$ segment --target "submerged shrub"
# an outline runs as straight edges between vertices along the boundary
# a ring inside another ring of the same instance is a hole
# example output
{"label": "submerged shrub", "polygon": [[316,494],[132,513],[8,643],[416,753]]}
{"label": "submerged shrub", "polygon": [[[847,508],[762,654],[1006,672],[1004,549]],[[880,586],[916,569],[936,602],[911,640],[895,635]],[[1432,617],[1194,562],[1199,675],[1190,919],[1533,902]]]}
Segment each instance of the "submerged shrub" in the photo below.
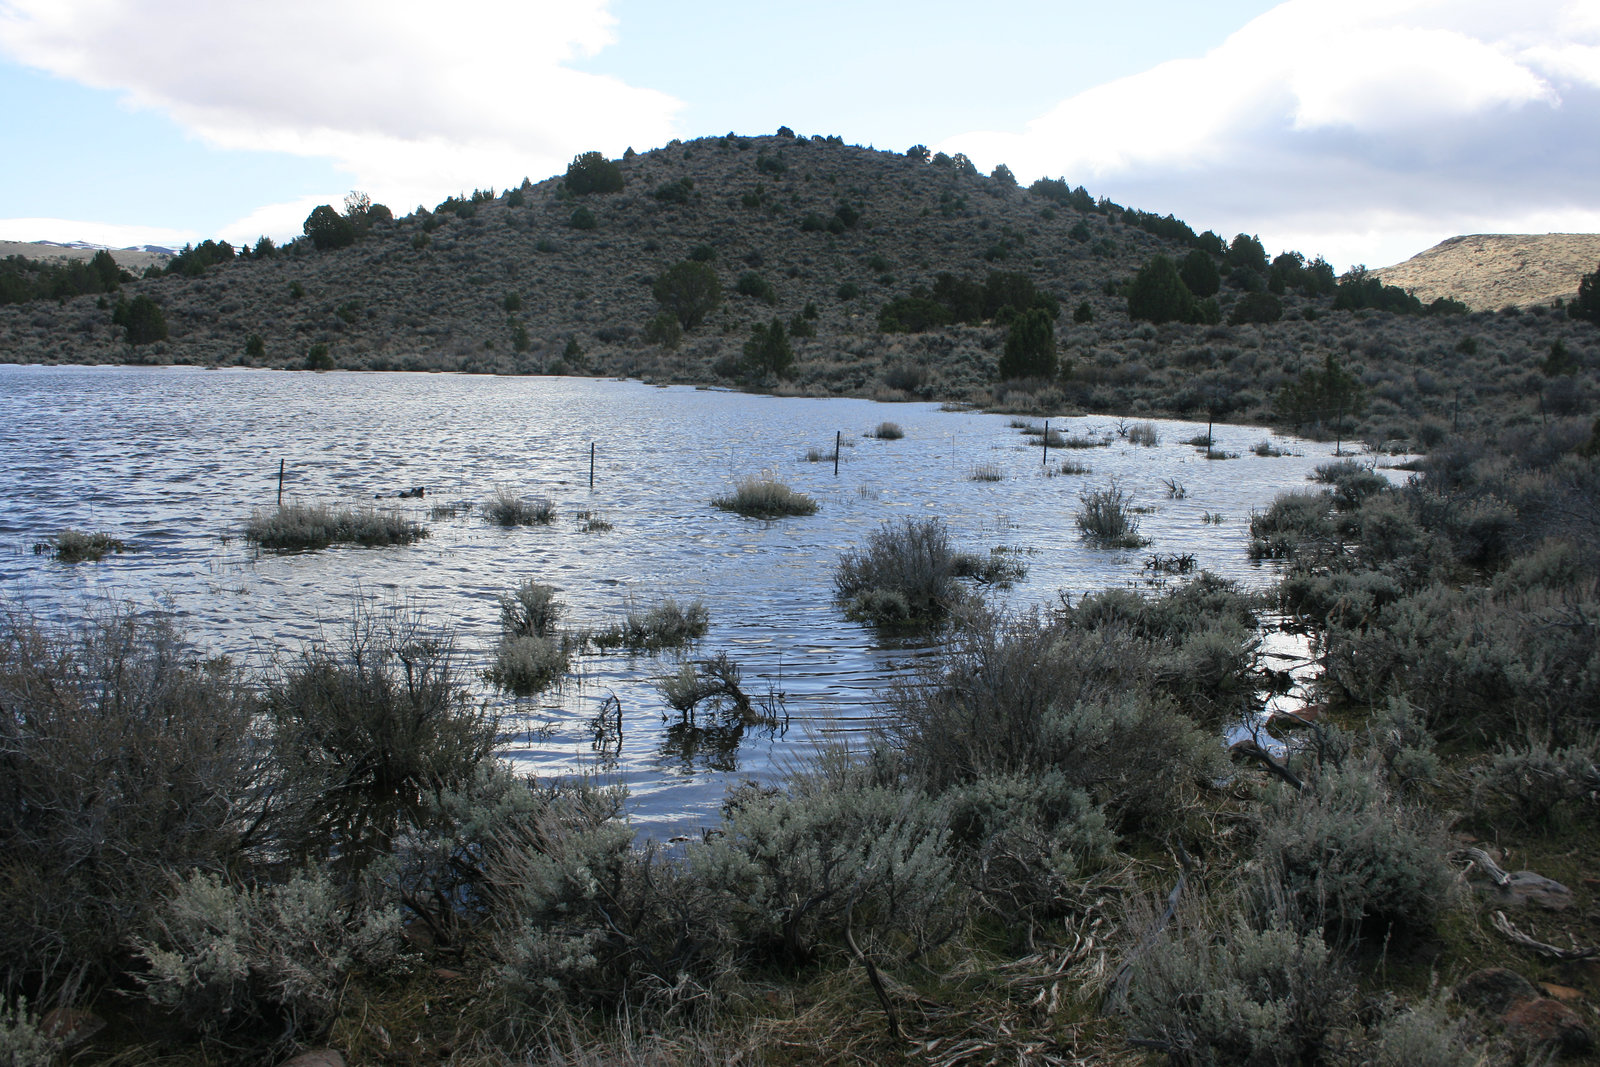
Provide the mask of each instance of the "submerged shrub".
{"label": "submerged shrub", "polygon": [[572,641],[557,628],[566,606],[556,599],[556,588],[529,580],[522,581],[513,592],[502,594],[499,601],[501,634],[494,663],[488,672],[488,680],[504,689],[523,696],[538,692],[566,673],[570,665]]}
{"label": "submerged shrub", "polygon": [[683,646],[703,636],[709,626],[709,613],[702,601],[697,600],[681,607],[675,599],[667,598],[642,611],[629,608],[623,622],[593,635],[592,640],[602,648],[625,647],[631,649],[653,650]]}
{"label": "submerged shrub", "polygon": [[497,719],[475,701],[458,673],[452,636],[428,629],[421,617],[398,610],[379,613],[362,609],[337,643],[322,639],[307,645],[295,660],[275,668],[264,696],[280,763],[291,770],[293,792],[285,803],[303,825],[301,850],[314,859],[334,841],[340,862],[359,866],[386,850],[398,828],[415,820],[424,793],[467,780],[496,747]]}
{"label": "submerged shrub", "polygon": [[483,505],[484,516],[493,524],[506,527],[529,525],[547,525],[554,521],[555,513],[553,502],[547,497],[523,498],[507,490],[499,490],[494,497]]}
{"label": "submerged shrub", "polygon": [[322,505],[283,505],[273,512],[255,512],[245,527],[245,538],[265,549],[283,551],[321,548],[338,543],[351,543],[372,547],[411,543],[428,536],[427,528],[396,513],[373,509],[331,508]]}
{"label": "submerged shrub", "polygon": [[136,942],[150,972],[140,978],[151,1001],[177,1010],[191,1025],[212,1036],[231,1030],[261,1029],[285,1045],[322,1037],[334,1017],[345,982],[356,972],[375,973],[399,957],[400,914],[397,910],[359,911],[354,916],[338,888],[324,872],[298,872],[285,883],[254,888],[229,885],[214,874],[195,873],[177,885],[161,910],[151,937]]}
{"label": "submerged shrub", "polygon": [[814,514],[818,507],[813,497],[795,491],[786,485],[771,478],[751,476],[739,481],[731,494],[715,498],[712,503],[715,507],[747,517],[763,519],[773,519],[788,516],[801,516]]}
{"label": "submerged shrub", "polygon": [[128,549],[126,543],[104,532],[87,533],[70,529],[59,532],[50,542],[52,559],[65,563],[74,563],[86,561],[98,561],[109,553],[120,554]]}
{"label": "submerged shrub", "polygon": [[1074,520],[1087,541],[1100,547],[1135,548],[1148,544],[1148,540],[1138,535],[1140,521],[1138,513],[1134,510],[1132,493],[1112,483],[1105,487],[1083,493],[1080,497],[1080,506]]}
{"label": "submerged shrub", "polygon": [[957,580],[958,566],[948,532],[941,519],[904,520],[898,524],[886,523],[870,536],[866,549],[842,553],[834,573],[835,597],[853,619],[884,624],[921,624],[940,620],[966,599]]}

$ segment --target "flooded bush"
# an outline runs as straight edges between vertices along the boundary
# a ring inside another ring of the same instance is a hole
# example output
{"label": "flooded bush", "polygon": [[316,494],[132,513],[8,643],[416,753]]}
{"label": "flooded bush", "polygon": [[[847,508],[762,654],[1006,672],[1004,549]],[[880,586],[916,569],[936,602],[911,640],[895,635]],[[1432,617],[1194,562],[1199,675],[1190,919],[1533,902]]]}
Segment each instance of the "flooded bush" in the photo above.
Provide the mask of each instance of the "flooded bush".
{"label": "flooded bush", "polygon": [[630,606],[623,622],[593,634],[590,638],[601,648],[623,648],[652,651],[684,646],[705,635],[709,625],[709,613],[703,602],[696,600],[684,606],[669,597],[641,611]]}
{"label": "flooded bush", "polygon": [[1086,631],[1059,625],[1043,625],[1032,617],[1007,623],[995,618],[978,619],[960,635],[944,667],[892,688],[884,704],[888,734],[924,787],[932,793],[998,776],[1059,777],[1059,790],[1082,789],[1105,814],[1112,828],[1133,828],[1169,819],[1194,801],[1197,786],[1221,769],[1221,753],[1214,739],[1150,688],[1140,644],[1128,633]]}
{"label": "flooded bush", "polygon": [[520,695],[530,695],[542,690],[566,673],[570,666],[572,640],[557,628],[566,607],[556,597],[556,588],[528,579],[500,597],[500,617],[501,637],[496,649],[495,661],[488,672],[488,680],[501,688]]}
{"label": "flooded bush", "polygon": [[318,639],[271,673],[263,698],[273,727],[278,760],[287,770],[292,788],[285,802],[302,825],[300,849],[315,858],[334,841],[340,862],[357,868],[388,849],[397,830],[416,819],[424,793],[466,781],[494,750],[498,735],[497,719],[474,699],[458,672],[452,637],[429,629],[419,616],[396,609],[381,613],[363,609],[338,640]]}
{"label": "flooded bush", "polygon": [[1028,568],[1021,558],[1019,550],[998,547],[985,554],[966,552],[957,553],[953,559],[953,571],[957,577],[970,579],[981,585],[993,585],[1006,589],[1026,576]]}
{"label": "flooded bush", "polygon": [[96,562],[108,554],[120,554],[128,549],[126,543],[104,532],[89,533],[68,529],[62,531],[49,541],[35,548],[36,553],[47,547],[53,559],[62,563]]}
{"label": "flooded bush", "polygon": [[873,432],[873,436],[880,440],[898,440],[904,438],[904,432],[898,423],[887,421],[880,423]]}
{"label": "flooded bush", "polygon": [[483,512],[486,519],[493,524],[505,527],[533,525],[549,525],[555,518],[555,509],[552,501],[547,497],[524,498],[506,490],[502,490],[483,505]]}
{"label": "flooded bush", "polygon": [[1156,447],[1159,443],[1159,433],[1154,424],[1149,422],[1138,422],[1128,428],[1128,439],[1130,443],[1144,447]]}
{"label": "flooded bush", "polygon": [[311,870],[294,874],[284,883],[253,887],[229,884],[216,875],[196,872],[178,884],[159,911],[151,936],[135,943],[150,970],[140,979],[150,1000],[176,1011],[198,1032],[215,1037],[230,1031],[259,1031],[285,1050],[323,1036],[331,1023],[346,983],[355,973],[378,974],[400,954],[400,913],[394,909],[353,909],[326,873]]}
{"label": "flooded bush", "polygon": [[802,516],[814,514],[818,507],[813,497],[795,491],[786,485],[769,478],[747,477],[736,484],[733,494],[715,498],[712,502],[715,507],[747,517],[762,519],[773,519],[789,516]]}
{"label": "flooded bush", "polygon": [[998,464],[991,462],[978,464],[974,467],[970,476],[972,480],[982,482],[999,482],[1005,479],[1004,469]]}
{"label": "flooded bush", "polygon": [[1080,506],[1075,516],[1075,522],[1087,541],[1100,547],[1137,548],[1148,544],[1148,540],[1139,536],[1140,518],[1133,505],[1133,494],[1113,483],[1105,487],[1080,494]]}
{"label": "flooded bush", "polygon": [[52,630],[13,612],[0,613],[0,801],[0,997],[85,978],[94,986],[119,968],[128,937],[144,929],[172,870],[221,870],[262,843],[273,779],[253,697],[241,678],[225,663],[200,661],[167,624],[114,615],[93,621],[75,632]]}
{"label": "flooded bush", "polygon": [[351,543],[371,547],[413,543],[427,536],[427,528],[396,513],[371,509],[333,508],[315,505],[285,505],[272,512],[255,512],[245,527],[245,538],[267,550],[288,551],[322,548],[334,544]]}
{"label": "flooded bush", "polygon": [[1330,516],[1333,504],[1327,493],[1320,491],[1295,491],[1278,495],[1265,513],[1253,513],[1250,522],[1251,543],[1249,550],[1251,557],[1257,559],[1288,559],[1303,542],[1331,540],[1335,532]]}
{"label": "flooded bush", "polygon": [[866,548],[842,553],[834,573],[835,597],[850,617],[862,621],[893,625],[927,624],[944,618],[966,598],[957,580],[957,561],[946,526],[938,519],[916,520],[906,519],[897,524],[887,523],[869,537]]}

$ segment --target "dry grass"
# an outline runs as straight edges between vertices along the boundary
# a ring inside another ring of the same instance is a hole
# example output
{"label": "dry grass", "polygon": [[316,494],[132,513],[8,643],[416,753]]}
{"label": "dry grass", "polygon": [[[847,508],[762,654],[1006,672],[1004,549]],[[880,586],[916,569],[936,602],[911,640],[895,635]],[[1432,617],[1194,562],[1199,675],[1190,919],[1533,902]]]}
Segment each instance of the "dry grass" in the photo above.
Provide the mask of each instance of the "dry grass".
{"label": "dry grass", "polygon": [[92,562],[98,561],[108,554],[119,554],[129,549],[126,543],[104,532],[88,533],[66,528],[48,542],[42,542],[34,546],[34,554],[43,554],[48,551],[54,560],[65,563]]}
{"label": "dry grass", "polygon": [[547,497],[524,498],[508,490],[497,490],[495,496],[483,504],[483,512],[486,519],[493,524],[505,527],[533,525],[548,525],[555,519],[554,503]]}

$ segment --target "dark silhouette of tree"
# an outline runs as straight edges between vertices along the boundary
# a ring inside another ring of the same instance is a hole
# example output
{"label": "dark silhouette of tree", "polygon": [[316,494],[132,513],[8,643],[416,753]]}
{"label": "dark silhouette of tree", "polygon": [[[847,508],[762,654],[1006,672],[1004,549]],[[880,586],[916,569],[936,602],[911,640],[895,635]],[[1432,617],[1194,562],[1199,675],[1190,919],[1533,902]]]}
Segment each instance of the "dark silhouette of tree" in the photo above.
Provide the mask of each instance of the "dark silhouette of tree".
{"label": "dark silhouette of tree", "polygon": [[775,317],[769,325],[757,323],[752,326],[750,339],[743,346],[742,370],[749,376],[755,378],[772,377],[786,377],[793,363],[794,357],[782,320]]}
{"label": "dark silhouette of tree", "polygon": [[1228,252],[1228,265],[1233,268],[1244,267],[1264,276],[1268,270],[1267,256],[1259,238],[1241,233],[1233,239]]}
{"label": "dark silhouette of tree", "polygon": [[1178,269],[1180,277],[1193,296],[1203,298],[1216,295],[1221,288],[1221,275],[1212,256],[1197,247],[1185,257]]}
{"label": "dark silhouette of tree", "polygon": [[346,247],[354,243],[357,232],[354,224],[330,205],[320,205],[313,210],[304,222],[303,231],[319,251]]}
{"label": "dark silhouette of tree", "polygon": [[1014,317],[1007,333],[1005,349],[999,364],[999,374],[1002,379],[1054,377],[1057,369],[1057,359],[1052,316],[1043,308],[1032,308]]}
{"label": "dark silhouette of tree", "polygon": [[675,316],[684,330],[694,329],[722,299],[722,289],[714,269],[707,264],[686,260],[667,269],[654,281],[652,293],[663,308]]}
{"label": "dark silhouette of tree", "polygon": [[1017,188],[1018,182],[1011,170],[1006,164],[1002,163],[996,166],[991,173],[990,177],[1006,188]]}
{"label": "dark silhouette of tree", "polygon": [[624,188],[624,180],[619,166],[597,151],[590,151],[575,157],[567,169],[563,185],[575,195],[603,194],[618,192]]}
{"label": "dark silhouette of tree", "polygon": [[113,311],[113,324],[124,327],[126,339],[130,345],[136,346],[168,339],[168,329],[162,308],[148,295],[135,296],[131,302],[119,299]]}
{"label": "dark silhouette of tree", "polygon": [[1269,292],[1246,293],[1234,306],[1229,318],[1229,324],[1236,325],[1254,323],[1264,324],[1276,322],[1282,317],[1282,304],[1277,296]]}
{"label": "dark silhouette of tree", "polygon": [[1184,283],[1171,259],[1158,255],[1140,269],[1129,290],[1128,307],[1130,318],[1146,320],[1158,324],[1173,321],[1187,321],[1193,314],[1194,298]]}
{"label": "dark silhouette of tree", "polygon": [[1578,293],[1569,310],[1570,317],[1588,321],[1600,326],[1600,265],[1595,272],[1582,275],[1579,282]]}

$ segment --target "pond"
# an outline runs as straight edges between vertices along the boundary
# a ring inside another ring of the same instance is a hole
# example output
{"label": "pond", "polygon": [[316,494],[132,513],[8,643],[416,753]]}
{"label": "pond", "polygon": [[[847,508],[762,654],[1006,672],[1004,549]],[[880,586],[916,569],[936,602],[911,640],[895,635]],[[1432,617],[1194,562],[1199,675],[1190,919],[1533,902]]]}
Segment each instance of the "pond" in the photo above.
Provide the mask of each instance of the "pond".
{"label": "pond", "polygon": [[[1198,566],[1252,587],[1270,583],[1274,572],[1247,559],[1248,517],[1330,458],[1334,446],[1272,435],[1260,428],[1216,425],[1213,460],[1184,441],[1207,432],[1204,423],[1088,417],[1050,419],[1050,429],[1091,447],[1045,450],[1007,416],[851,399],[794,399],[613,380],[380,373],[308,373],[180,368],[0,368],[0,599],[45,618],[68,621],[103,610],[107,601],[174,616],[191,640],[254,668],[346,626],[358,601],[419,612],[453,634],[462,662],[476,679],[491,661],[498,634],[498,596],[528,578],[558,587],[570,626],[601,628],[662,597],[705,602],[711,627],[691,656],[726,652],[742,669],[747,691],[782,697],[786,728],[718,732],[686,728],[655,688],[678,665],[682,653],[582,655],[569,681],[532,699],[509,698],[480,683],[511,729],[506,758],[539,775],[590,771],[628,785],[635,822],[655,836],[684,832],[710,818],[729,783],[771,777],[828,738],[867,730],[884,682],[937,652],[932,642],[887,639],[845,618],[831,599],[834,562],[887,521],[939,515],[963,550],[1013,549],[1029,570],[1013,588],[987,593],[1003,609],[1022,610],[1110,586],[1145,583],[1151,555],[1191,555]],[[273,508],[283,461],[285,502],[385,506],[429,525],[431,536],[411,546],[263,555],[239,536],[253,510]],[[1088,548],[1073,523],[1081,493],[1116,481],[1143,506],[1143,550]],[[709,506],[741,477],[765,472],[818,500],[817,514],[769,522],[746,519]],[[110,532],[133,550],[95,563],[57,564],[32,547],[63,528]],[[488,524],[476,507],[499,491],[552,499],[553,524],[506,529]],[[622,742],[598,744],[593,722],[602,706],[621,708]],[[1126,433],[1139,420],[1155,427],[1157,445],[1132,444]],[[900,440],[871,436],[884,421],[899,424]],[[580,514],[602,517],[611,528],[587,533]],[[433,517],[436,506],[465,504],[453,517]],[[395,499],[398,491],[420,486],[424,499]],[[1059,475],[1063,459],[1088,469]],[[1265,440],[1285,455],[1256,455]]]}

